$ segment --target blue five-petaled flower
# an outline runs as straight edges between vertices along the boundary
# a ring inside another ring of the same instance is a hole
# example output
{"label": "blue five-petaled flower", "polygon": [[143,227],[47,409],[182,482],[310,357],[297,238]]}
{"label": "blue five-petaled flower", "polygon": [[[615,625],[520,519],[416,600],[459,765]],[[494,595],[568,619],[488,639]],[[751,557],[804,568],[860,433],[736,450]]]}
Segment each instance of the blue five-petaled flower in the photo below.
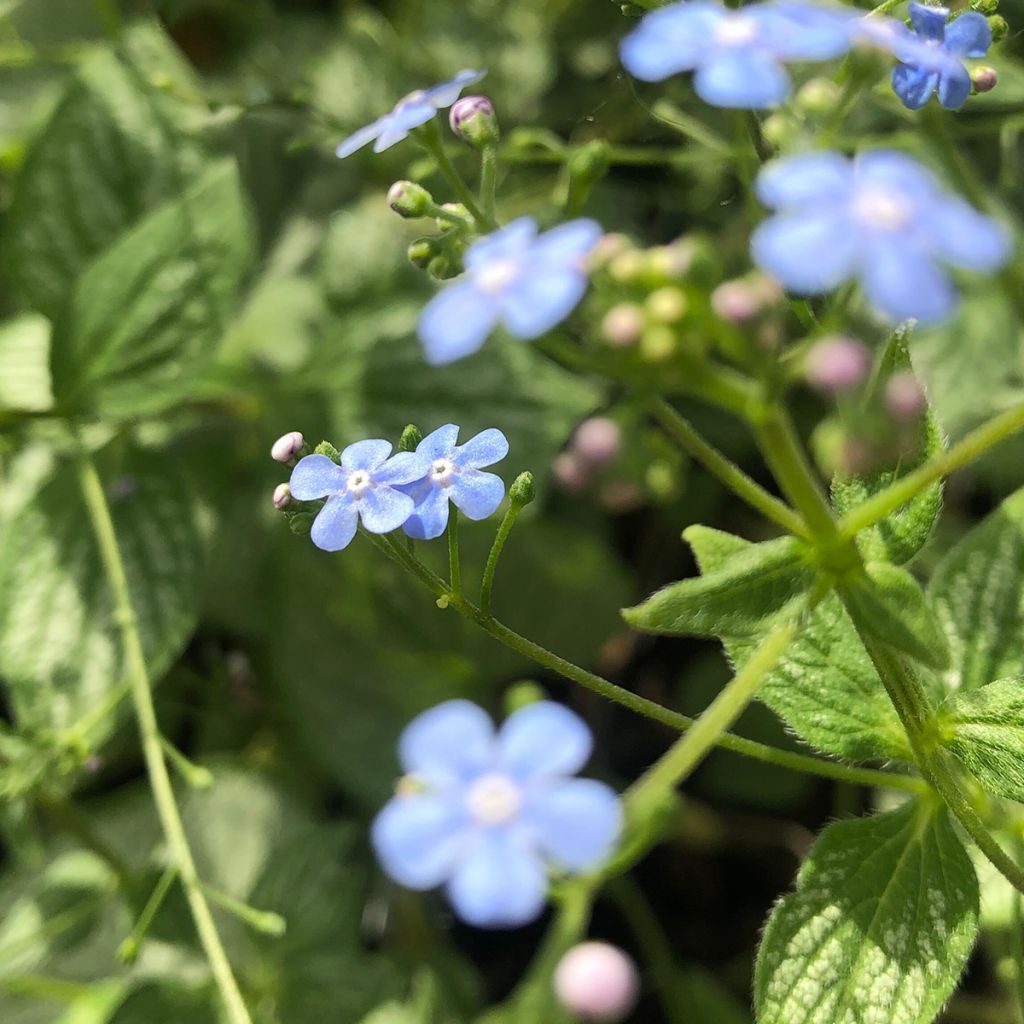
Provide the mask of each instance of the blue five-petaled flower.
{"label": "blue five-petaled flower", "polygon": [[452,700],[434,707],[411,722],[400,737],[399,758],[406,776],[372,825],[372,841],[385,873],[404,886],[422,891],[445,884],[449,900],[462,920],[480,927],[513,927],[532,921],[542,911],[548,886],[548,869],[579,873],[597,866],[612,852],[621,830],[623,810],[612,789],[595,780],[571,778],[588,760],[593,742],[588,728],[575,714],[559,704],[544,701],[528,705],[511,714],[496,734],[488,714],[470,701]]}
{"label": "blue five-petaled flower", "polygon": [[944,190],[930,172],[914,159],[895,151],[879,150],[864,152],[852,160],[836,152],[815,152],[768,163],[757,178],[757,194],[765,205],[778,211],[756,229],[750,244],[754,262],[793,292],[812,295],[827,292],[848,279],[858,279],[873,306],[894,321],[914,318],[928,325],[946,320],[956,308],[957,294],[942,265],[984,272],[996,270],[1010,256],[1010,238],[1000,224]]}
{"label": "blue five-petaled flower", "polygon": [[632,75],[646,81],[659,81],[680,72],[695,71],[694,91],[710,105],[734,108],[765,108],[777,105],[789,95],[791,82],[783,64],[789,61],[823,61],[844,53],[851,46],[850,16],[842,10],[796,2],[753,3],[734,11],[709,0],[691,0],[659,9],[645,15],[638,28],[625,38],[620,46],[623,64]]}
{"label": "blue five-petaled flower", "polygon": [[466,275],[437,294],[424,309],[418,326],[428,362],[437,365],[449,363],[477,351],[500,320],[512,335],[524,339],[534,339],[564,320],[583,297],[587,284],[586,257],[602,234],[600,226],[589,218],[567,222],[539,235],[536,220],[523,216],[470,246],[465,255]]}
{"label": "blue five-petaled flower", "polygon": [[427,474],[430,464],[427,456],[403,451],[391,457],[392,446],[387,440],[369,439],[350,445],[341,452],[339,465],[326,455],[315,454],[304,457],[294,468],[289,484],[293,497],[303,501],[328,498],[312,525],[311,538],[316,545],[325,551],[337,551],[347,547],[355,535],[360,520],[367,531],[380,534],[391,532],[404,524],[415,509],[414,499],[398,488],[422,479]]}
{"label": "blue five-petaled flower", "polygon": [[969,11],[962,14],[947,26],[949,10],[943,7],[934,7],[912,2],[909,9],[914,32],[905,29],[895,37],[892,46],[893,54],[902,62],[893,69],[892,80],[893,90],[909,109],[922,108],[936,91],[940,103],[947,108],[956,109],[962,106],[971,93],[971,79],[962,58],[979,58],[986,54],[992,42],[991,30],[986,18],[978,12]]}
{"label": "blue five-petaled flower", "polygon": [[505,494],[504,482],[497,474],[482,472],[483,468],[502,460],[508,454],[509,445],[505,435],[495,428],[485,430],[461,445],[457,445],[459,427],[454,424],[446,424],[425,437],[415,451],[429,461],[429,471],[422,480],[402,488],[415,500],[415,509],[403,525],[404,532],[415,539],[433,539],[444,533],[448,523],[450,501],[470,520],[480,520],[488,517],[498,508]]}
{"label": "blue five-petaled flower", "polygon": [[465,69],[446,82],[425,90],[414,91],[398,102],[393,110],[347,137],[336,149],[336,155],[340,158],[346,157],[373,141],[375,152],[382,152],[406,138],[411,130],[430,121],[438,110],[449,107],[457,100],[463,89],[483,78],[486,72],[477,70]]}

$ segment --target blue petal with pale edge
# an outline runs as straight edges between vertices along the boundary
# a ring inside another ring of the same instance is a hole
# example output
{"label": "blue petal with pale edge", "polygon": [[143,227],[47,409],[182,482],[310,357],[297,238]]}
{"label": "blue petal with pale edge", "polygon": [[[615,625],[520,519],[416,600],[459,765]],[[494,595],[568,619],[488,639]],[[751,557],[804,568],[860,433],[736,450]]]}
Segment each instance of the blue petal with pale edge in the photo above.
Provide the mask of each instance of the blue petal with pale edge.
{"label": "blue petal with pale edge", "polygon": [[588,219],[578,219],[560,225],[547,231],[538,237],[530,253],[530,258],[544,261],[557,265],[582,268],[585,258],[604,234],[598,222]]}
{"label": "blue petal with pale edge", "polygon": [[930,239],[932,252],[944,261],[965,269],[981,272],[992,272],[1007,262],[1011,251],[1011,238],[1009,232],[997,221],[980,213],[960,198],[948,197],[935,204],[922,224],[922,229]]}
{"label": "blue petal with pale edge", "polygon": [[957,296],[947,276],[916,240],[889,236],[879,240],[865,252],[861,279],[866,296],[873,306],[894,322],[915,318],[924,326],[946,321],[956,309]]}
{"label": "blue petal with pale edge", "polygon": [[462,91],[467,87],[483,79],[487,72],[483,70],[463,69],[447,82],[434,86],[426,91],[426,99],[435,109],[441,109],[451,106],[459,97]]}
{"label": "blue petal with pale edge", "polygon": [[423,453],[432,460],[451,456],[456,446],[460,427],[455,424],[449,423],[438,428],[423,438],[417,447],[417,453]]}
{"label": "blue petal with pale edge", "polygon": [[415,497],[416,503],[414,511],[403,524],[403,531],[413,539],[430,540],[441,536],[447,527],[449,516],[449,496],[446,489],[434,486],[428,482],[422,494]]}
{"label": "blue petal with pale edge", "polygon": [[348,472],[324,454],[311,454],[302,458],[294,468],[290,478],[289,485],[292,495],[299,500],[304,501],[315,500],[337,492],[344,492],[347,485]]}
{"label": "blue petal with pale edge", "polygon": [[756,192],[760,201],[769,207],[782,207],[829,199],[842,200],[849,195],[853,185],[853,171],[850,161],[843,155],[830,151],[810,153],[772,161],[765,165],[757,177]]}
{"label": "blue petal with pale edge", "polygon": [[498,306],[494,296],[478,288],[472,280],[463,280],[445,287],[425,307],[419,320],[418,333],[424,348],[427,362],[433,365],[443,365],[472,354],[480,348],[496,324],[498,317]]}
{"label": "blue petal with pale edge", "polygon": [[525,340],[531,340],[547,332],[568,317],[582,299],[588,284],[587,276],[578,269],[556,270],[543,264],[529,268],[499,295],[500,306],[503,322],[511,334]]}
{"label": "blue petal with pale edge", "polygon": [[352,154],[377,138],[385,128],[389,120],[389,116],[385,115],[368,125],[356,131],[341,142],[336,149],[336,157],[344,158]]}
{"label": "blue petal with pale edge", "polygon": [[970,75],[966,68],[962,64],[950,68],[940,74],[937,88],[937,92],[940,103],[948,109],[958,109],[963,106],[971,93],[972,83]]}
{"label": "blue petal with pale edge", "polygon": [[592,737],[589,729],[582,719],[563,705],[549,701],[540,701],[522,707],[507,718],[498,735],[498,765],[500,769],[521,780],[574,774],[585,764],[592,750]]}
{"label": "blue petal with pale edge", "polygon": [[720,52],[698,68],[694,81],[694,87],[698,96],[711,105],[728,108],[759,109],[774,107],[786,99],[790,90],[790,80],[784,68],[772,57],[754,48],[736,47]]}
{"label": "blue petal with pale edge", "polygon": [[728,14],[720,5],[700,2],[687,2],[672,5],[646,14],[636,29],[624,38],[620,46],[620,55],[623,65],[634,77],[646,81],[659,81],[679,72],[692,70],[699,65],[707,53],[708,41],[715,29]]}
{"label": "blue petal with pale edge", "polygon": [[597,866],[612,852],[621,833],[623,818],[622,806],[615,792],[603,783],[588,779],[569,779],[528,792],[523,821],[533,829],[544,855],[566,871],[584,871]]}
{"label": "blue petal with pale edge", "polygon": [[399,740],[399,758],[404,771],[433,780],[453,780],[470,778],[489,769],[494,762],[495,740],[493,724],[489,716],[478,706],[467,700],[449,700],[424,712],[406,726]]}
{"label": "blue petal with pale edge", "polygon": [[427,453],[417,452],[398,452],[375,470],[373,476],[375,482],[392,486],[413,484],[424,478],[429,471],[431,460]]}
{"label": "blue petal with pale edge", "polygon": [[543,909],[548,886],[547,877],[537,854],[513,830],[493,829],[479,835],[477,847],[458,868],[448,884],[447,894],[458,916],[467,923],[484,928],[519,927],[537,918]]}
{"label": "blue petal with pale edge", "polygon": [[509,451],[509,442],[503,433],[496,428],[489,428],[476,435],[454,451],[452,455],[453,460],[457,466],[477,469],[487,467],[505,458]]}
{"label": "blue petal with pale edge", "polygon": [[385,123],[381,132],[374,145],[374,152],[378,153],[390,148],[407,137],[410,130],[426,123],[436,115],[435,107],[424,100],[418,101],[404,101],[398,105],[392,113],[384,118]]}
{"label": "blue petal with pale edge", "polygon": [[414,511],[415,503],[409,495],[389,486],[372,486],[356,501],[364,529],[372,533],[379,534],[388,533],[401,527]]}
{"label": "blue petal with pale edge", "polygon": [[501,478],[497,475],[469,468],[458,472],[454,481],[448,491],[451,500],[468,519],[476,521],[482,520],[493,514],[504,498],[505,486]]}
{"label": "blue petal with pale edge", "polygon": [[485,267],[493,261],[516,260],[528,251],[537,234],[537,224],[533,217],[523,215],[497,231],[473,243],[465,253],[464,262],[467,270],[473,272]]}
{"label": "blue petal with pale edge", "polygon": [[924,69],[905,64],[898,64],[893,68],[891,81],[894,92],[906,107],[913,110],[920,109],[925,105],[938,84],[939,74]]}
{"label": "blue petal with pale edge", "polygon": [[945,49],[959,57],[976,58],[984,57],[992,43],[991,28],[987,19],[977,11],[969,11],[962,14],[945,28]]}
{"label": "blue petal with pale edge", "polygon": [[909,6],[909,12],[911,23],[916,33],[924,39],[941,42],[946,34],[946,25],[949,15],[949,9],[921,4],[912,1]]}
{"label": "blue petal with pale edge", "polygon": [[372,471],[386,461],[392,450],[391,442],[381,439],[367,439],[347,446],[341,453],[340,457],[342,466],[348,470],[357,470]]}
{"label": "blue petal with pale edge", "polygon": [[858,188],[865,187],[885,192],[897,189],[906,196],[921,200],[930,200],[940,192],[936,178],[923,164],[902,152],[884,149],[861,152],[854,161],[855,177]]}
{"label": "blue petal with pale edge", "polygon": [[358,528],[358,512],[354,501],[349,493],[330,496],[313,523],[310,536],[314,544],[323,550],[332,552],[344,549],[352,540]]}
{"label": "blue petal with pale edge", "polygon": [[371,840],[376,855],[385,873],[403,886],[418,890],[434,888],[449,879],[470,848],[473,841],[465,815],[457,801],[431,794],[415,794],[393,798],[375,818],[371,831]]}
{"label": "blue petal with pale edge", "polygon": [[852,276],[862,239],[847,217],[833,213],[829,207],[788,214],[779,214],[762,223],[753,234],[750,247],[753,260],[763,270],[775,278],[788,290],[802,294],[819,294],[830,290]]}
{"label": "blue petal with pale edge", "polygon": [[791,1],[750,5],[740,9],[739,15],[757,22],[759,30],[758,42],[774,56],[784,60],[813,61],[827,60],[845,53],[851,46],[850,22],[856,15],[851,10]]}

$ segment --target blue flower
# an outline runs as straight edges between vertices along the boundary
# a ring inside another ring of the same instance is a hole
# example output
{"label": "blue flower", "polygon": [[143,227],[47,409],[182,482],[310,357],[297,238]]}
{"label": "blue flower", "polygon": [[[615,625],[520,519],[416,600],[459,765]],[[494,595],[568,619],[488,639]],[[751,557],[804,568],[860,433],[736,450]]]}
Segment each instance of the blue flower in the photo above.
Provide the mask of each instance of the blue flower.
{"label": "blue flower", "polygon": [[757,194],[764,204],[779,211],[756,229],[750,245],[754,261],[788,289],[801,294],[821,294],[852,278],[859,279],[871,304],[896,322],[913,317],[926,325],[947,319],[955,309],[958,298],[942,264],[977,271],[993,271],[1008,259],[1011,241],[1003,227],[959,198],[946,193],[926,167],[898,151],[868,151],[851,160],[835,152],[817,152],[784,159],[766,165],[757,179]]}
{"label": "blue flower", "polygon": [[327,552],[344,549],[354,537],[360,518],[366,531],[381,534],[400,528],[415,509],[413,498],[397,488],[423,478],[429,468],[429,460],[424,456],[407,452],[399,453],[388,459],[393,446],[385,440],[369,439],[350,445],[341,454],[341,466],[322,454],[309,455],[300,460],[293,470],[289,484],[293,497],[305,501],[328,498],[312,526],[311,537],[316,545]]}
{"label": "blue flower", "polygon": [[515,337],[533,340],[565,319],[581,299],[587,287],[586,257],[599,238],[602,230],[593,220],[579,219],[559,226],[538,236],[535,219],[523,216],[493,234],[475,242],[465,253],[466,276],[441,291],[425,308],[419,323],[419,334],[425,348],[427,361],[435,365],[447,364],[477,351],[500,320]]}
{"label": "blue flower", "polygon": [[756,3],[732,10],[708,0],[691,0],[647,13],[638,27],[621,44],[621,61],[632,75],[646,81],[659,81],[679,72],[695,71],[694,88],[703,101],[719,107],[760,108],[776,106],[789,95],[791,84],[783,63],[790,61],[821,61],[846,52],[851,44],[849,14],[838,9],[796,2]]}
{"label": "blue flower", "polygon": [[437,429],[422,440],[415,451],[429,461],[429,471],[421,481],[402,488],[415,500],[415,510],[402,527],[405,533],[416,539],[433,539],[445,532],[449,515],[449,501],[453,502],[463,514],[472,520],[484,520],[498,508],[505,494],[504,482],[496,474],[481,472],[482,468],[498,462],[508,454],[509,444],[503,433],[494,428],[481,432],[461,446],[457,446],[459,426],[448,424]]}
{"label": "blue flower", "polygon": [[956,109],[962,106],[971,93],[971,77],[963,62],[964,57],[975,58],[984,57],[992,42],[991,30],[986,18],[978,12],[967,12],[959,16],[947,28],[948,8],[932,7],[912,2],[909,9],[914,32],[904,29],[894,39],[892,51],[901,62],[894,68],[892,76],[893,90],[909,109],[919,109],[925,105],[932,93],[937,92],[940,103],[947,108]]}
{"label": "blue flower", "polygon": [[438,110],[451,106],[458,98],[464,88],[482,79],[487,72],[467,69],[461,71],[449,81],[425,90],[414,91],[398,102],[392,111],[347,137],[336,149],[336,155],[340,158],[345,158],[374,140],[374,152],[382,152],[406,138],[411,130],[430,121]]}
{"label": "blue flower", "polygon": [[570,778],[588,761],[593,741],[585,724],[564,706],[546,701],[528,705],[511,714],[497,734],[488,715],[471,701],[453,700],[434,707],[411,722],[400,737],[399,754],[406,777],[373,823],[372,841],[385,873],[404,886],[423,891],[443,884],[460,919],[479,927],[511,927],[528,923],[541,913],[548,888],[547,867],[571,873],[595,868],[611,853],[621,831],[622,811],[617,795],[607,786],[594,780]]}

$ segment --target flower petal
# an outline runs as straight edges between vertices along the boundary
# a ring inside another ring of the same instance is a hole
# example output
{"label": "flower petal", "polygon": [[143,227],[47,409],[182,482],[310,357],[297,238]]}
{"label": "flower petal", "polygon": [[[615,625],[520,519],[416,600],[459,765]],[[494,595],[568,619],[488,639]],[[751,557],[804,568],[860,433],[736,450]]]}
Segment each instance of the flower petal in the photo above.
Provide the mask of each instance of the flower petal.
{"label": "flower petal", "polygon": [[373,476],[375,483],[385,484],[389,486],[408,485],[416,483],[425,478],[429,472],[431,459],[426,454],[418,452],[398,452],[375,470]]}
{"label": "flower petal", "polygon": [[936,73],[906,64],[899,64],[893,67],[891,82],[893,90],[897,96],[907,108],[915,110],[924,106],[938,85],[939,77]]}
{"label": "flower petal", "polygon": [[456,449],[457,441],[460,427],[455,424],[450,423],[442,426],[425,436],[417,447],[417,453],[422,453],[428,456],[431,460],[451,457]]}
{"label": "flower petal", "polygon": [[971,93],[972,85],[971,77],[964,65],[958,64],[948,68],[939,75],[937,91],[940,103],[948,109],[958,109],[963,106]]}
{"label": "flower petal", "polygon": [[426,90],[426,100],[436,109],[441,109],[452,105],[459,97],[462,91],[467,87],[481,80],[486,74],[485,70],[463,69],[448,81]]}
{"label": "flower petal", "polygon": [[522,780],[575,773],[587,762],[592,749],[592,737],[589,729],[580,717],[563,705],[549,701],[540,701],[522,707],[506,719],[498,734],[498,764],[500,769]]}
{"label": "flower petal", "polygon": [[620,46],[620,55],[623,65],[634,77],[646,81],[659,81],[679,72],[694,70],[706,55],[708,41],[714,30],[728,15],[720,5],[693,1],[685,3],[678,3],[647,14],[636,29],[624,38]]}
{"label": "flower petal", "polygon": [[399,759],[404,771],[433,781],[466,779],[489,769],[493,763],[495,735],[492,721],[483,709],[468,700],[449,700],[425,711],[408,724],[399,739]]}
{"label": "flower petal", "polygon": [[390,148],[407,137],[410,130],[428,122],[436,115],[436,109],[429,103],[421,99],[420,101],[404,101],[398,105],[393,112],[385,117],[385,123],[374,147],[374,152],[378,153]]}
{"label": "flower petal", "polygon": [[711,105],[729,108],[758,109],[775,107],[789,95],[790,81],[785,69],[774,59],[761,51],[745,47],[734,47],[713,57],[699,68],[694,78],[694,88],[700,98]]}
{"label": "flower petal", "polygon": [[545,902],[548,885],[547,877],[539,858],[516,833],[505,829],[492,829],[481,835],[478,846],[459,867],[447,886],[447,894],[458,916],[468,924],[488,928],[517,927],[530,922],[540,915]]}
{"label": "flower petal", "polygon": [[302,501],[315,500],[336,492],[341,492],[346,489],[348,473],[327,456],[322,454],[311,454],[302,458],[294,468],[290,477],[289,486],[293,496]]}
{"label": "flower petal", "polygon": [[349,493],[331,496],[315,518],[310,535],[313,543],[322,550],[331,552],[341,550],[348,546],[355,535],[358,524],[358,511]]}
{"label": "flower petal", "polygon": [[586,257],[602,236],[603,230],[597,222],[590,219],[583,218],[564,223],[541,234],[537,239],[531,251],[531,257],[558,265],[582,268]]}
{"label": "flower petal", "polygon": [[845,53],[851,46],[850,22],[856,15],[850,9],[790,1],[784,2],[754,4],[741,9],[741,16],[755,21],[759,28],[759,42],[775,56],[785,60],[803,60],[814,61],[827,60]]}
{"label": "flower petal", "polygon": [[576,269],[554,270],[543,265],[536,265],[529,268],[499,296],[502,319],[511,334],[525,340],[531,340],[547,332],[565,319],[579,303],[585,293],[588,283],[587,275]]}
{"label": "flower petal", "polygon": [[347,470],[373,470],[385,462],[392,450],[391,442],[381,439],[367,439],[350,445],[341,452],[341,465]]}
{"label": "flower petal", "polygon": [[946,33],[946,24],[950,13],[948,8],[921,4],[912,1],[909,6],[909,12],[911,23],[916,33],[924,39],[938,42],[942,42]]}
{"label": "flower petal", "polygon": [[414,511],[415,503],[409,495],[389,486],[371,486],[356,502],[363,527],[371,533],[380,534],[388,533],[401,527]]}
{"label": "flower petal", "polygon": [[916,240],[888,237],[879,240],[866,251],[861,277],[864,291],[872,305],[892,320],[898,322],[913,318],[925,325],[940,323],[950,317],[957,305],[957,296],[947,276]]}
{"label": "flower petal", "polygon": [[928,168],[914,158],[896,150],[878,149],[861,152],[854,160],[854,169],[857,186],[875,189],[884,192],[896,189],[908,196],[921,200],[930,200],[940,191],[937,180]]}
{"label": "flower petal", "polygon": [[449,489],[427,485],[426,494],[416,502],[415,509],[403,525],[403,530],[410,538],[422,540],[434,539],[444,534],[449,518]]}
{"label": "flower petal", "polygon": [[541,788],[528,796],[523,820],[534,829],[544,854],[560,867],[572,871],[581,871],[597,866],[612,852],[621,832],[623,817],[622,807],[617,794],[608,786],[592,779],[571,779]]}
{"label": "flower petal", "polygon": [[494,296],[481,290],[470,280],[464,280],[443,288],[425,307],[420,318],[418,332],[425,349],[426,361],[433,365],[444,365],[469,355],[480,348],[496,324],[498,311]]}
{"label": "flower petal", "polygon": [[503,433],[496,428],[489,428],[474,436],[462,445],[456,448],[452,454],[452,461],[460,467],[480,469],[494,464],[505,458],[509,451],[509,442]]}
{"label": "flower petal", "polygon": [[418,890],[431,889],[450,878],[473,841],[467,829],[468,821],[457,802],[432,794],[398,796],[389,801],[374,820],[371,831],[371,840],[376,855],[385,873],[403,886]]}
{"label": "flower petal", "polygon": [[451,500],[468,519],[478,521],[487,518],[498,508],[504,498],[505,488],[503,480],[497,475],[473,469],[465,469],[458,474],[449,490]]}
{"label": "flower petal", "polygon": [[945,49],[959,57],[978,58],[984,57],[992,43],[991,27],[986,17],[975,11],[968,11],[958,16],[945,29]]}
{"label": "flower petal", "polygon": [[514,220],[504,227],[473,243],[466,251],[463,261],[468,271],[476,271],[486,266],[493,261],[515,259],[522,256],[529,249],[537,234],[537,224],[533,217],[523,216]]}
{"label": "flower petal", "polygon": [[966,269],[983,272],[993,271],[1002,265],[1010,255],[1011,238],[1008,230],[996,220],[980,213],[963,200],[949,196],[931,209],[923,227],[932,241],[935,254],[945,261]]}
{"label": "flower petal", "polygon": [[387,115],[358,130],[347,137],[336,148],[336,157],[344,159],[377,138],[386,126],[389,119]]}
{"label": "flower petal", "polygon": [[833,199],[842,200],[850,193],[853,183],[853,172],[850,160],[836,152],[826,151],[810,153],[772,161],[765,165],[757,177],[756,188],[758,199],[768,207],[782,207],[801,204],[811,201]]}
{"label": "flower petal", "polygon": [[828,210],[813,210],[777,215],[762,223],[755,231],[751,239],[751,255],[756,264],[776,279],[788,290],[802,294],[819,294],[831,290],[853,274],[860,237],[847,218]]}

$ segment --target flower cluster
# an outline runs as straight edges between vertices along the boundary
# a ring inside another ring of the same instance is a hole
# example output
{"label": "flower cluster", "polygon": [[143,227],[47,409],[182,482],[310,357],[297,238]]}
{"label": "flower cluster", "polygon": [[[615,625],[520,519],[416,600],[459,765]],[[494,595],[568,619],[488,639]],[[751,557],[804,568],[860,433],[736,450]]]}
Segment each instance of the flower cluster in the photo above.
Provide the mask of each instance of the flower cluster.
{"label": "flower cluster", "polygon": [[448,423],[421,440],[415,451],[392,454],[392,443],[381,439],[363,440],[342,450],[338,462],[322,452],[304,456],[294,468],[289,483],[290,495],[300,501],[326,500],[312,524],[311,539],[322,550],[337,551],[349,546],[360,523],[369,532],[384,535],[401,527],[411,538],[430,539],[440,536],[447,526],[450,501],[469,518],[477,521],[491,515],[502,501],[505,490],[502,478],[482,470],[506,457],[509,445],[503,433],[491,427],[459,446],[457,442],[459,427]]}
{"label": "flower cluster", "polygon": [[511,927],[525,924],[541,914],[548,887],[548,869],[578,873],[598,866],[612,851],[622,828],[622,808],[612,789],[594,780],[572,778],[591,756],[592,736],[583,721],[565,707],[549,701],[534,702],[512,713],[496,733],[488,715],[474,703],[454,699],[434,707],[409,723],[399,740],[399,757],[405,775],[395,795],[374,821],[371,840],[386,874],[406,887],[423,891],[445,884],[448,898],[463,921],[482,927]]}

